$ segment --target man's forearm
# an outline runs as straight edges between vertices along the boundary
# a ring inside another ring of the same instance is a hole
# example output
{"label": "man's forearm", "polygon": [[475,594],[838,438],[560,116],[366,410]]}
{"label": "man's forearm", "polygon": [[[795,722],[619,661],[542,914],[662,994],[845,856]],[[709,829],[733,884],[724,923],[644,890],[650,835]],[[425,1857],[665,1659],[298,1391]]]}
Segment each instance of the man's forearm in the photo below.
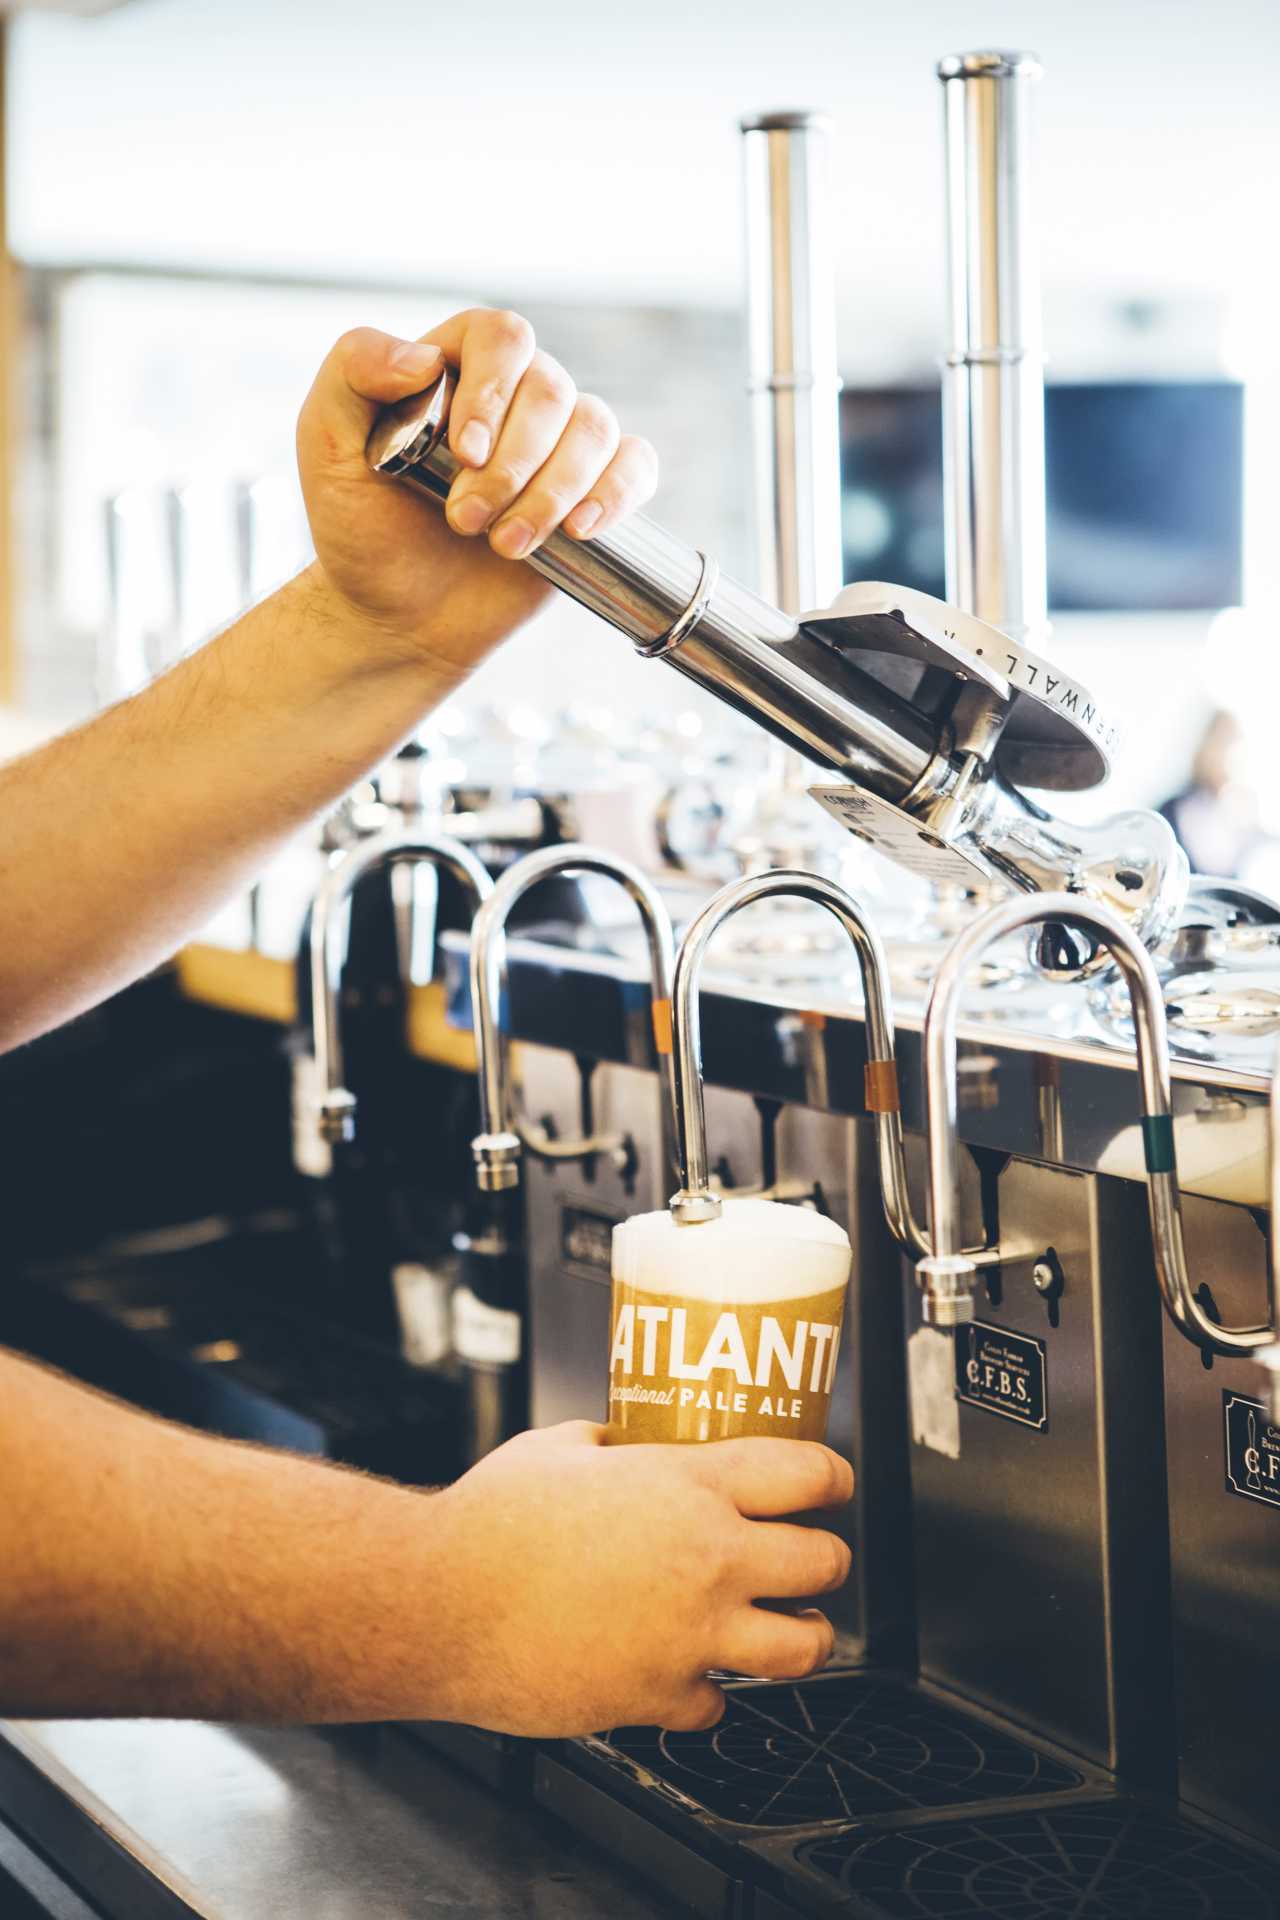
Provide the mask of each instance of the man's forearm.
{"label": "man's forearm", "polygon": [[308,570],[149,688],[0,772],[0,1047],[11,1047],[88,1008],[162,961],[226,898],[253,879],[277,847],[398,745],[461,678],[410,650],[363,646],[365,637],[315,570]]}
{"label": "man's forearm", "polygon": [[446,1673],[458,1660],[457,1638],[439,1616],[449,1571],[432,1552],[435,1497],[325,1465],[172,1427],[0,1351],[0,1456],[4,1489],[0,1531],[0,1713],[25,1716],[138,1715],[285,1721],[445,1715],[452,1705]]}

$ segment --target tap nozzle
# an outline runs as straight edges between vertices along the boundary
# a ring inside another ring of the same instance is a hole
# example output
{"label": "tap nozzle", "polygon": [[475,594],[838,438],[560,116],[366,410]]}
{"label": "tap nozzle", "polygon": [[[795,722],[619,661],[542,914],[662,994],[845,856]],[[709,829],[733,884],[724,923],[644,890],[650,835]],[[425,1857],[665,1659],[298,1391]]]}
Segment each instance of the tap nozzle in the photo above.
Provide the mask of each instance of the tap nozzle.
{"label": "tap nozzle", "polygon": [[876,1119],[888,1209],[891,1189],[897,1206],[905,1209],[905,1179],[892,1021],[887,988],[888,970],[882,945],[862,906],[845,890],[824,877],[801,870],[780,869],[742,878],[722,887],[687,929],[676,959],[672,1008],[672,1051],[677,1154],[681,1186],[669,1203],[672,1217],[680,1226],[695,1226],[719,1217],[722,1202],[710,1183],[701,1059],[699,980],[706,949],[721,925],[733,914],[766,898],[782,896],[806,900],[826,908],[849,935],[861,973],[867,1013],[867,1106]]}
{"label": "tap nozzle", "polygon": [[515,1132],[480,1133],[471,1142],[477,1187],[480,1192],[493,1193],[511,1189],[519,1185],[522,1142]]}
{"label": "tap nozzle", "polygon": [[963,1255],[928,1255],[916,1262],[916,1273],[921,1292],[922,1317],[925,1324],[941,1329],[952,1330],[974,1319],[975,1303],[973,1285],[977,1270],[975,1263]]}
{"label": "tap nozzle", "polygon": [[329,1087],[319,1097],[316,1104],[317,1125],[321,1138],[331,1144],[349,1143],[355,1136],[355,1113],[357,1104],[355,1095],[344,1086]]}

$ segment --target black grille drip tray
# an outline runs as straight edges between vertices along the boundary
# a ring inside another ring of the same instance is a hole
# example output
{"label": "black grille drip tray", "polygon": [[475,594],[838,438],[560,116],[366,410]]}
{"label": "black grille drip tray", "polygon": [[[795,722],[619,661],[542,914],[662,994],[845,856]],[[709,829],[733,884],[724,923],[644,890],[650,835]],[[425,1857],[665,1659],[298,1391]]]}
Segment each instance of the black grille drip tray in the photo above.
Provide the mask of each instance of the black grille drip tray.
{"label": "black grille drip tray", "polygon": [[650,1812],[731,1840],[826,1822],[873,1821],[1101,1788],[1104,1778],[1072,1759],[895,1676],[863,1671],[787,1685],[749,1683],[729,1689],[727,1712],[719,1726],[703,1734],[666,1733],[650,1728],[622,1728],[575,1746],[575,1762],[631,1800],[648,1803]]}
{"label": "black grille drip tray", "polygon": [[749,1850],[773,1869],[766,1877],[782,1902],[777,1912],[845,1916],[850,1920],[1280,1920],[1280,1866],[1221,1837],[1192,1819],[1125,1798],[1077,1800],[996,1813],[963,1821],[930,1819],[907,1828],[851,1829],[759,1842]]}

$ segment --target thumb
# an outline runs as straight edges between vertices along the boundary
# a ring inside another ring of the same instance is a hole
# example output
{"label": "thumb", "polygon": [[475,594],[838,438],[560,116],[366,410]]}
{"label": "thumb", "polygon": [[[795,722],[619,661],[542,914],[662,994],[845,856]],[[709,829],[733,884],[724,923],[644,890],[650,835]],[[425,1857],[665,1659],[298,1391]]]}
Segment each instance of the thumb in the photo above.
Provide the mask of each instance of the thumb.
{"label": "thumb", "polygon": [[365,443],[379,408],[422,390],[439,372],[444,361],[440,348],[428,343],[406,341],[376,329],[358,327],[340,338],[322,365],[303,408],[299,422],[299,439],[332,461],[347,458],[363,460]]}

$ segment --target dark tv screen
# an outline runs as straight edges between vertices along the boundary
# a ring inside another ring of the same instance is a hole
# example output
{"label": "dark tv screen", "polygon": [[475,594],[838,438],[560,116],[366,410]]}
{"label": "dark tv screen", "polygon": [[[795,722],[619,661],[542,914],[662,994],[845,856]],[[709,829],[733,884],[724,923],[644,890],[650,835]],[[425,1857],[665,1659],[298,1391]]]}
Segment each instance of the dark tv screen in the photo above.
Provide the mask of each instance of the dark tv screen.
{"label": "dark tv screen", "polygon": [[[1224,381],[1049,385],[1046,391],[1045,429],[1049,602],[1054,611],[1215,609],[1240,603],[1242,579],[1243,390],[1239,383]],[[846,389],[841,402],[846,579],[883,579],[944,595],[941,403],[938,388]]]}

